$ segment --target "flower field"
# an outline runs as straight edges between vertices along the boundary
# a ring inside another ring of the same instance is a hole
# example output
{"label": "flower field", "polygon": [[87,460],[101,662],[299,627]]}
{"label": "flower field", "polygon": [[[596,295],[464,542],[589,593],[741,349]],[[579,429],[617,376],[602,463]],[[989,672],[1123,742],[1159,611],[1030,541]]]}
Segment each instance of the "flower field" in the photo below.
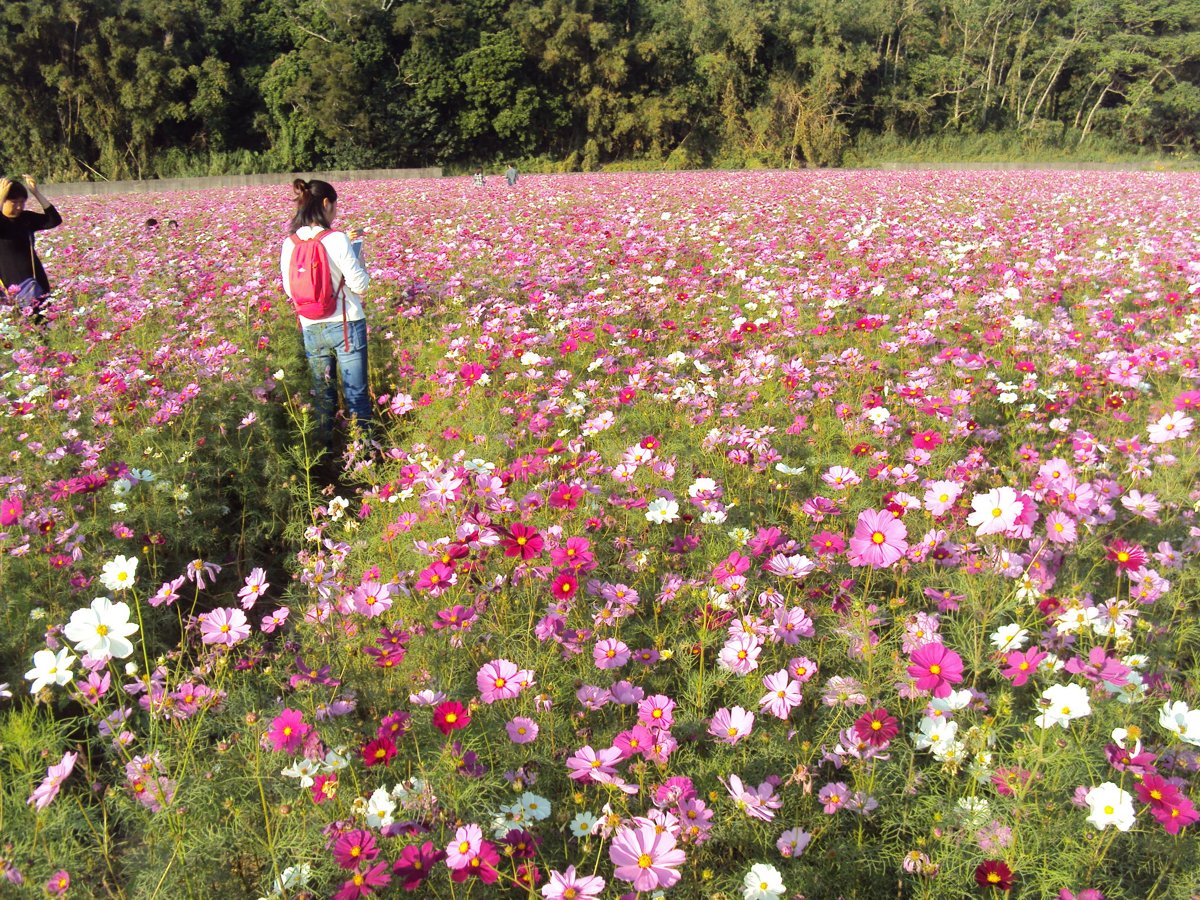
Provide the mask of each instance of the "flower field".
{"label": "flower field", "polygon": [[5,896],[189,897],[896,898],[1190,898],[1200,894],[1200,681],[1200,456],[1200,176],[1188,174],[807,172],[535,177],[473,189],[462,179],[340,185],[340,226],[366,228],[374,429],[347,429],[334,459],[317,452],[300,337],[279,285],[278,250],[290,209],[286,188],[60,202],[67,224],[38,243],[57,293],[47,330],[5,313],[0,381],[0,694],[0,892]]}

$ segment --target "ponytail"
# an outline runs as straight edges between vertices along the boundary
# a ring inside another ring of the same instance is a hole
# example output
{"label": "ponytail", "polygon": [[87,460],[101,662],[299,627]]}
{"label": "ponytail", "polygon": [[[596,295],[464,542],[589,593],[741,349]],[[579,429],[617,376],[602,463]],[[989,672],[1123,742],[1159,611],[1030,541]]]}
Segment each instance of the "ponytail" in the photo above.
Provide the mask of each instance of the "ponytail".
{"label": "ponytail", "polygon": [[295,194],[296,212],[290,224],[290,232],[294,233],[304,226],[317,225],[327,229],[330,225],[326,211],[326,201],[331,204],[337,202],[337,192],[329,183],[316,179],[308,181],[298,178],[292,183]]}

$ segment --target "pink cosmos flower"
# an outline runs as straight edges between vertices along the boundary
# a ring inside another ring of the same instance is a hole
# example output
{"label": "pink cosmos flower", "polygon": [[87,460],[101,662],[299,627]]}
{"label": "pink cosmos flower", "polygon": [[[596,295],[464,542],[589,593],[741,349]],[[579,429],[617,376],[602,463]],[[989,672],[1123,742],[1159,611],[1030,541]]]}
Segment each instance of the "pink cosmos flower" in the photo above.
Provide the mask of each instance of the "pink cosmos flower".
{"label": "pink cosmos flower", "polygon": [[643,892],[669,888],[679,881],[681,876],[677,868],[685,862],[686,856],[682,850],[677,849],[675,837],[665,831],[660,832],[652,823],[635,827],[622,827],[614,834],[610,850],[610,858],[616,867],[614,871],[615,878],[632,883],[636,891]]}
{"label": "pink cosmos flower", "polygon": [[849,542],[848,562],[852,566],[869,566],[873,568],[888,568],[903,557],[908,548],[906,525],[889,512],[869,509],[859,514],[854,533]]}
{"label": "pink cosmos flower", "polygon": [[66,752],[59,762],[49,767],[46,776],[39,786],[35,788],[26,803],[34,806],[37,811],[45,809],[57,796],[62,784],[69,776],[73,770],[78,754],[74,752]]}
{"label": "pink cosmos flower", "polygon": [[827,815],[831,815],[842,809],[849,797],[849,790],[846,784],[838,782],[825,785],[819,792],[818,799],[823,805],[823,810]]}
{"label": "pink cosmos flower", "polygon": [[24,512],[23,501],[19,498],[6,498],[0,502],[0,526],[5,527],[11,526],[20,519]]}
{"label": "pink cosmos flower", "polygon": [[223,645],[231,647],[249,636],[251,628],[242,610],[235,608],[217,608],[206,614],[201,621],[201,630],[202,642],[206,644]]}
{"label": "pink cosmos flower", "polygon": [[744,574],[750,567],[752,562],[751,558],[743,556],[736,551],[732,551],[725,560],[717,565],[713,571],[713,579],[719,586],[731,578]]}
{"label": "pink cosmos flower", "polygon": [[797,827],[783,832],[775,845],[784,858],[793,858],[801,856],[811,840],[812,835]]}
{"label": "pink cosmos flower", "polygon": [[589,745],[585,745],[566,760],[570,778],[585,783],[592,783],[594,774],[611,775],[616,773],[616,765],[622,760],[623,754],[619,748],[612,747],[597,751]]}
{"label": "pink cosmos flower", "polygon": [[657,694],[643,699],[638,705],[638,718],[640,722],[651,728],[670,728],[673,723],[673,712],[676,705],[674,701],[664,695]]}
{"label": "pink cosmos flower", "polygon": [[628,646],[620,640],[613,638],[607,638],[597,642],[593,650],[593,660],[598,669],[615,669],[623,666],[630,660],[631,652]]}
{"label": "pink cosmos flower", "polygon": [[338,892],[334,894],[332,900],[354,900],[372,895],[377,888],[386,887],[391,881],[390,864],[384,860],[365,870],[357,871],[342,885]]}
{"label": "pink cosmos flower", "polygon": [[735,744],[744,738],[749,736],[753,728],[755,718],[753,713],[746,710],[739,706],[735,706],[732,710],[722,707],[711,719],[708,729],[708,733],[731,745]]}
{"label": "pink cosmos flower", "polygon": [[261,624],[261,630],[268,634],[272,633],[284,624],[290,612],[289,607],[281,607],[272,613],[263,617]]}
{"label": "pink cosmos flower", "polygon": [[1017,650],[1008,653],[1005,658],[1005,668],[1000,673],[1015,686],[1023,686],[1036,671],[1040,662],[1048,656],[1035,645],[1025,650]]}
{"label": "pink cosmos flower", "polygon": [[918,690],[930,690],[935,698],[944,698],[949,696],[952,690],[951,685],[962,681],[963,666],[962,661],[958,654],[939,643],[929,643],[912,652],[911,662],[907,670],[909,675],[917,681],[915,685]]}
{"label": "pink cosmos flower", "polygon": [[418,579],[414,586],[418,590],[428,591],[433,596],[438,596],[457,582],[457,575],[452,567],[440,561],[435,561],[419,573]]}
{"label": "pink cosmos flower", "polygon": [[52,896],[59,896],[64,895],[70,886],[71,882],[69,874],[66,870],[59,870],[52,875],[45,885],[45,889],[48,894]]}
{"label": "pink cosmos flower", "polygon": [[539,732],[539,727],[535,721],[529,718],[517,716],[506,725],[507,734],[514,744],[527,744],[535,740]]}
{"label": "pink cosmos flower", "polygon": [[1139,800],[1149,805],[1151,813],[1168,834],[1178,834],[1181,829],[1195,823],[1200,817],[1190,799],[1174,784],[1156,774],[1148,774],[1134,788]]}
{"label": "pink cosmos flower", "polygon": [[555,578],[551,585],[551,592],[557,601],[568,600],[575,596],[578,589],[578,581],[576,577],[568,572],[564,571],[559,573]]}
{"label": "pink cosmos flower", "polygon": [[943,515],[953,507],[961,493],[962,489],[961,485],[952,481],[933,481],[927,488],[923,498],[923,502],[926,510],[935,517]]}
{"label": "pink cosmos flower", "polygon": [[562,872],[551,870],[547,884],[542,886],[541,893],[545,900],[599,900],[606,882],[602,877],[577,874],[573,865]]}
{"label": "pink cosmos flower", "polygon": [[303,715],[302,711],[285,708],[280,714],[273,719],[268,734],[273,750],[277,752],[295,753],[302,745],[308,734],[312,731],[312,727],[303,721]]}
{"label": "pink cosmos flower", "polygon": [[520,694],[521,688],[518,679],[521,670],[513,663],[505,659],[497,659],[485,664],[478,672],[476,681],[483,703],[490,704],[500,700],[514,698]]}
{"label": "pink cosmos flower", "polygon": [[266,580],[266,574],[264,569],[255,567],[247,578],[243,587],[239,590],[238,595],[243,609],[250,610],[270,585]]}

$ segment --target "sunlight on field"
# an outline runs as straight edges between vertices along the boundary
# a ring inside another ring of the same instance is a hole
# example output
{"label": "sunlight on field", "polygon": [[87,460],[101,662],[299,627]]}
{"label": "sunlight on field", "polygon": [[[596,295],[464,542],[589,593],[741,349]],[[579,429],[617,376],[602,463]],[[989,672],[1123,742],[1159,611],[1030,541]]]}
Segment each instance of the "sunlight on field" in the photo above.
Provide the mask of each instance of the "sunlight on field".
{"label": "sunlight on field", "polygon": [[16,891],[143,897],[328,896],[765,897],[1190,897],[1200,881],[1193,800],[1200,745],[1197,596],[1200,364],[1200,176],[1156,173],[757,173],[542,177],[341,184],[338,227],[365,228],[374,431],[345,430],[336,459],[318,459],[300,333],[280,287],[278,254],[291,208],[287,188],[62,201],[65,224],[37,244],[57,291],[45,331],[12,312],[2,319],[0,572],[3,582],[0,726],[3,873]]}

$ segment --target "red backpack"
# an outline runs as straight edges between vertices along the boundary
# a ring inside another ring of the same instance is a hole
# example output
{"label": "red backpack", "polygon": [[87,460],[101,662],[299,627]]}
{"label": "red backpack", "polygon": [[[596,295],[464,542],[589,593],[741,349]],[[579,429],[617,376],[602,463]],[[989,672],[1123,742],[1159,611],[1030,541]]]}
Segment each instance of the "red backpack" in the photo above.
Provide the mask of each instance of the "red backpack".
{"label": "red backpack", "polygon": [[322,242],[324,237],[335,232],[328,230],[323,230],[307,241],[293,234],[290,239],[293,243],[293,250],[289,265],[288,280],[293,308],[298,315],[310,319],[322,319],[334,314],[346,280],[343,275],[336,291],[333,289],[330,263]]}

